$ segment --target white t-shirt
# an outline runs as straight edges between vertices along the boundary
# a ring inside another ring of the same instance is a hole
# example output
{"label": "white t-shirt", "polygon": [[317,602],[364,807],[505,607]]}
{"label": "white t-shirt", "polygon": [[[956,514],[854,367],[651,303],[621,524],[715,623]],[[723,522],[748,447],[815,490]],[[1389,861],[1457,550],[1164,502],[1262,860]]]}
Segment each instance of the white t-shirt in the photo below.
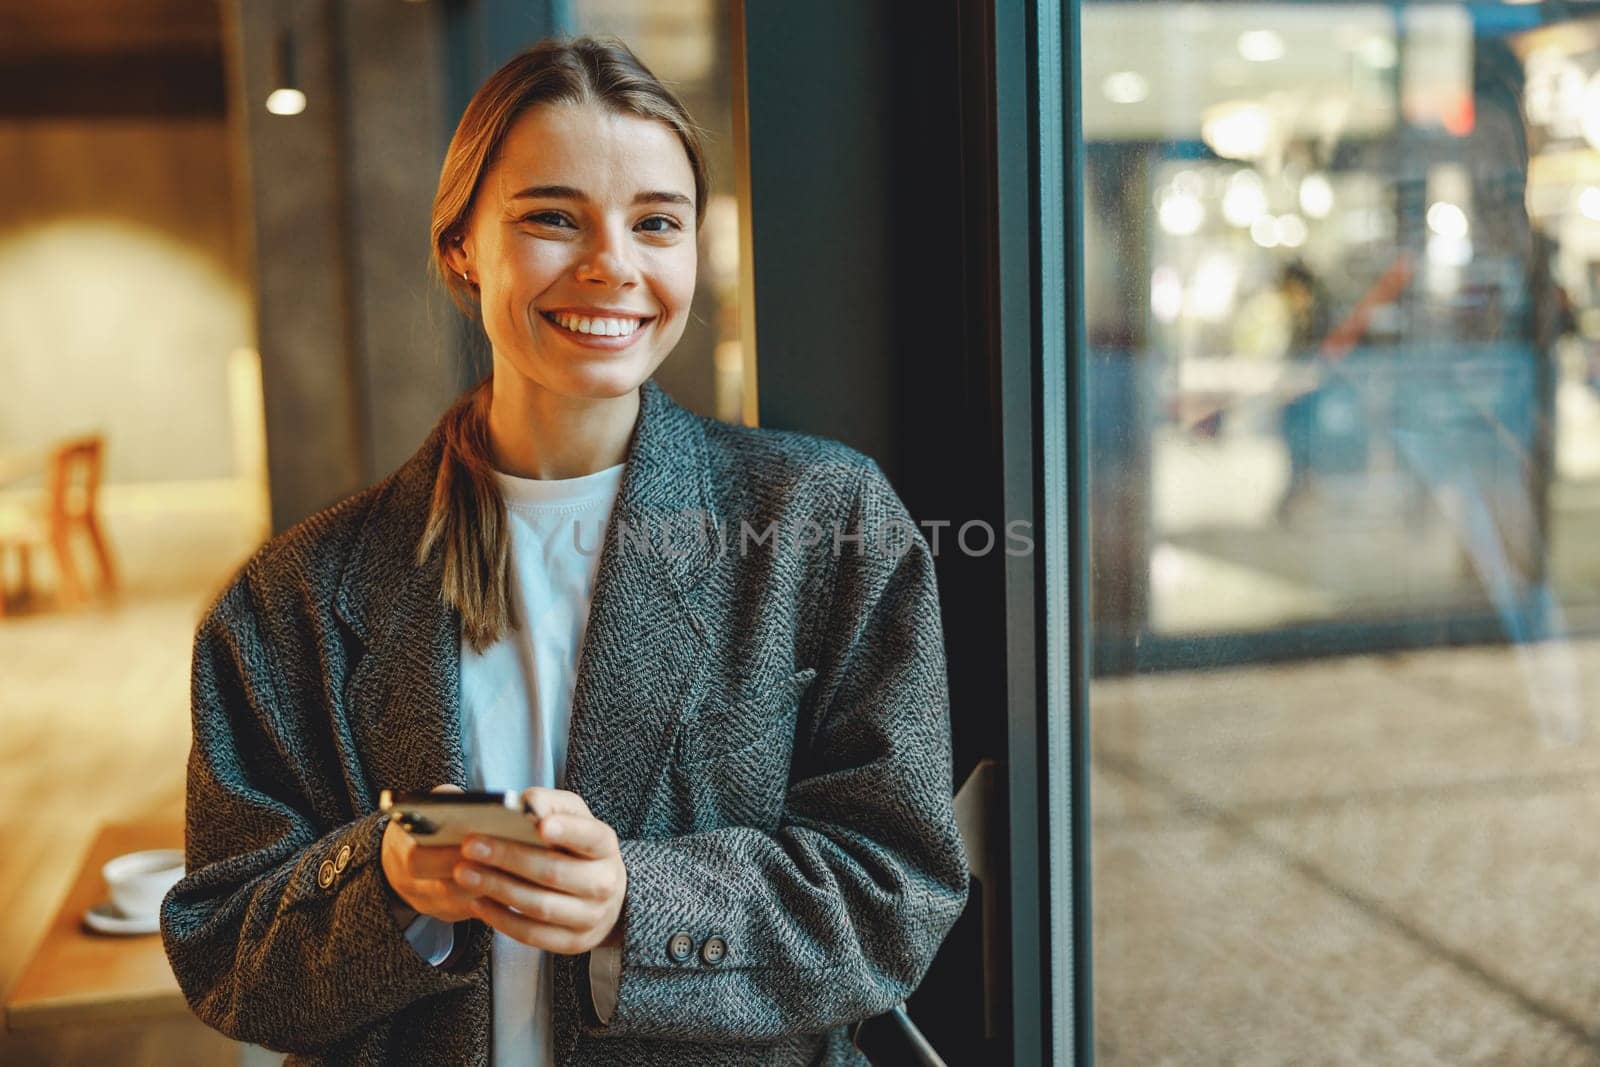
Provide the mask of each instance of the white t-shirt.
{"label": "white t-shirt", "polygon": [[[621,483],[624,463],[585,476],[555,480],[529,479],[493,472],[508,507],[514,572],[513,605],[522,628],[510,630],[480,656],[463,638],[461,649],[462,740],[469,788],[494,791],[520,790],[529,786],[564,787],[568,728],[579,656],[597,574],[604,532]],[[492,946],[492,1067],[544,1067],[553,1063],[551,1015],[551,962],[546,953],[495,931]],[[591,952],[591,982],[597,1015],[608,1020],[616,997],[617,948],[597,948]],[[436,964],[447,956],[452,944],[450,925],[422,915],[407,928],[407,938],[417,951]]]}

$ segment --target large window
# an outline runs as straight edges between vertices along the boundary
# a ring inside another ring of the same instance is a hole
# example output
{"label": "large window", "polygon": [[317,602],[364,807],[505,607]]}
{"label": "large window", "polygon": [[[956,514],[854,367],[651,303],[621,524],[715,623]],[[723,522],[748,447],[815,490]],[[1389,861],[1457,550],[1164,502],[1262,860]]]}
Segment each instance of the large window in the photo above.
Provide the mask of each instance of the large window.
{"label": "large window", "polygon": [[1591,1063],[1600,1011],[1592,948],[1600,934],[1600,847],[1588,843],[1600,803],[1600,747],[1592,712],[1600,656],[1600,252],[1600,19],[1563,4],[1090,3],[1081,4],[1085,362],[1088,422],[1095,1049],[1100,1063]]}

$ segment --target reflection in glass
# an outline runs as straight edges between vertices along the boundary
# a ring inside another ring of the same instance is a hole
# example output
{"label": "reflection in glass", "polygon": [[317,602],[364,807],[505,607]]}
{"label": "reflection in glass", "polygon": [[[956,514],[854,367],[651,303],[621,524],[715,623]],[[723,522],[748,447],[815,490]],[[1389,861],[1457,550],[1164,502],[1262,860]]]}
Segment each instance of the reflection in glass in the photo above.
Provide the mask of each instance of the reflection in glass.
{"label": "reflection in glass", "polygon": [[1600,744],[1589,721],[1600,583],[1600,381],[1600,21],[1562,5],[1210,4],[1084,3],[1081,36],[1091,472],[1093,818],[1096,1039],[1101,1062],[1591,1063],[1600,1009],[1583,946],[1600,934],[1588,886],[1600,878],[1600,854],[1577,829],[1600,811]]}

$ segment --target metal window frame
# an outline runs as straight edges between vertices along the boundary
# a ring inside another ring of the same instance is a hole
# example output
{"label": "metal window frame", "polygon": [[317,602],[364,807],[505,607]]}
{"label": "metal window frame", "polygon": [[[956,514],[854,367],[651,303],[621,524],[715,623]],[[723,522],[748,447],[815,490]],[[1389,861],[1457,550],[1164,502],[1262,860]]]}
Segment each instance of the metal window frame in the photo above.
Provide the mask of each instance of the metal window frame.
{"label": "metal window frame", "polygon": [[1032,521],[1034,553],[1008,559],[1006,572],[1014,1063],[1093,1062],[1088,792],[1086,426],[1082,404],[1086,353],[1082,292],[1081,88],[1078,67],[1079,0],[1033,0],[1025,5],[997,3],[994,10],[1001,394],[1005,515]]}

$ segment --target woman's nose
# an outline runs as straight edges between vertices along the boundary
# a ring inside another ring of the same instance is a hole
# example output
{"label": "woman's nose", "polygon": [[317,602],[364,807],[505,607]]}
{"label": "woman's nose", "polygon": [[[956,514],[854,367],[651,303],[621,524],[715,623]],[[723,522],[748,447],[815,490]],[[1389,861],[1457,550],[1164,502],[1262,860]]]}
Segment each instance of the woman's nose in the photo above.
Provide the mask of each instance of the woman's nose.
{"label": "woman's nose", "polygon": [[596,236],[586,249],[577,269],[577,280],[582,282],[621,288],[638,282],[638,268],[633,259],[631,246],[626,235],[614,233],[608,227],[596,232]]}

